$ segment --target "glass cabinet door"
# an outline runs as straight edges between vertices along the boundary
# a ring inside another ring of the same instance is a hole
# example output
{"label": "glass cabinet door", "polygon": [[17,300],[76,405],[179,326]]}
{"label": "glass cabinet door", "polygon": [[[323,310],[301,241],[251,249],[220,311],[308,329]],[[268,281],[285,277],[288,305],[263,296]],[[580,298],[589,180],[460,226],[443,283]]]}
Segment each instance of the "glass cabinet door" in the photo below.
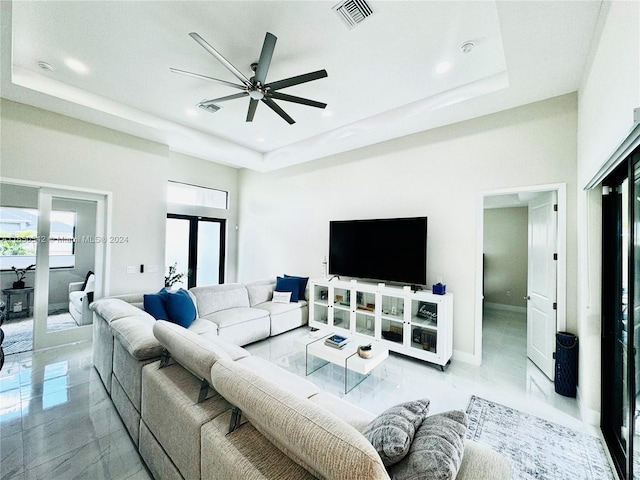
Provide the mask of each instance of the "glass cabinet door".
{"label": "glass cabinet door", "polygon": [[404,311],[405,307],[404,298],[403,298],[382,293],[381,298],[381,338],[403,345],[404,323]]}
{"label": "glass cabinet door", "polygon": [[356,302],[355,307],[355,322],[356,332],[374,338],[375,328],[376,300],[376,293],[363,291],[355,291],[355,298]]}
{"label": "glass cabinet door", "polygon": [[310,299],[313,305],[313,316],[312,320],[326,325],[328,322],[328,295],[329,287],[322,285],[313,284],[310,294],[311,298]]}
{"label": "glass cabinet door", "polygon": [[438,303],[419,300],[411,300],[410,321],[409,320],[410,334],[410,347],[423,350],[434,353],[437,352],[438,332]]}
{"label": "glass cabinet door", "polygon": [[332,295],[332,310],[333,326],[347,330],[351,330],[351,289],[334,287],[331,289]]}

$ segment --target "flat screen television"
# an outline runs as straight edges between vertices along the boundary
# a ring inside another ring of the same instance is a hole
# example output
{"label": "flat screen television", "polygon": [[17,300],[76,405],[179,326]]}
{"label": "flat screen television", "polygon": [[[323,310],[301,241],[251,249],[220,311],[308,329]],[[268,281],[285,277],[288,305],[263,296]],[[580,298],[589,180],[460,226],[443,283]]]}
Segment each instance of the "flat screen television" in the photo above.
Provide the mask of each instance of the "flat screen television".
{"label": "flat screen television", "polygon": [[427,251],[427,217],[413,217],[409,218],[333,221],[330,221],[329,273],[335,275],[415,285],[426,285]]}

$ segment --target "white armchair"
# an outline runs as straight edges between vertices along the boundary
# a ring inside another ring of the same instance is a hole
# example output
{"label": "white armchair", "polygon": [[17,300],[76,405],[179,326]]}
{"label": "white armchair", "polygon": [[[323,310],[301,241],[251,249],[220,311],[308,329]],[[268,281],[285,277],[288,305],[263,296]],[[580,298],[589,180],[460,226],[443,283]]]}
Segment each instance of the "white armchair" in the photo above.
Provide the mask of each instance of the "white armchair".
{"label": "white armchair", "polygon": [[73,282],[69,284],[69,312],[79,327],[80,326],[92,324],[93,314],[89,307],[90,303],[93,301],[95,278],[94,273],[90,272],[84,282]]}

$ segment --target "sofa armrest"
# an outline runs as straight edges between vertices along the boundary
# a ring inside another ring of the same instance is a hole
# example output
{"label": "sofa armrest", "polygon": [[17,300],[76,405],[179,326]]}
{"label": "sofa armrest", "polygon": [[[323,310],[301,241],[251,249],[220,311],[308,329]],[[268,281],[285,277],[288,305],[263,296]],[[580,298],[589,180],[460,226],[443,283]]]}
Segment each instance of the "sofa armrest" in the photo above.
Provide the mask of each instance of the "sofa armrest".
{"label": "sofa armrest", "polygon": [[155,323],[155,319],[141,311],[142,315],[133,316],[129,316],[113,321],[110,325],[114,336],[134,359],[141,361],[160,357],[163,348],[156,338],[153,333],[153,327]]}
{"label": "sofa armrest", "polygon": [[81,291],[83,286],[84,282],[80,281],[82,282],[73,282],[69,283],[68,289],[68,293],[70,293],[76,291]]}

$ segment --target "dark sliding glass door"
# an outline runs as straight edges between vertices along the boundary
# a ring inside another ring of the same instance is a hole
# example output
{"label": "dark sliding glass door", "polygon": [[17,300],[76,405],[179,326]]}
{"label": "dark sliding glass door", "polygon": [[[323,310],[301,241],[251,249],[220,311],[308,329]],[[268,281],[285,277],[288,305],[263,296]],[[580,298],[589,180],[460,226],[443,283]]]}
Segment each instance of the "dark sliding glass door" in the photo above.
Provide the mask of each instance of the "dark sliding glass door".
{"label": "dark sliding glass door", "polygon": [[636,437],[640,432],[640,397],[638,393],[640,369],[638,350],[640,342],[640,153],[634,153],[603,182],[603,254],[602,277],[602,431],[621,479],[640,479],[640,467],[634,467],[634,462],[640,464],[640,452],[636,453],[640,444],[640,440]]}
{"label": "dark sliding glass door", "polygon": [[176,273],[184,273],[186,277],[178,284],[185,288],[224,283],[226,221],[221,219],[184,215],[168,214],[166,229],[166,267],[176,265]]}

